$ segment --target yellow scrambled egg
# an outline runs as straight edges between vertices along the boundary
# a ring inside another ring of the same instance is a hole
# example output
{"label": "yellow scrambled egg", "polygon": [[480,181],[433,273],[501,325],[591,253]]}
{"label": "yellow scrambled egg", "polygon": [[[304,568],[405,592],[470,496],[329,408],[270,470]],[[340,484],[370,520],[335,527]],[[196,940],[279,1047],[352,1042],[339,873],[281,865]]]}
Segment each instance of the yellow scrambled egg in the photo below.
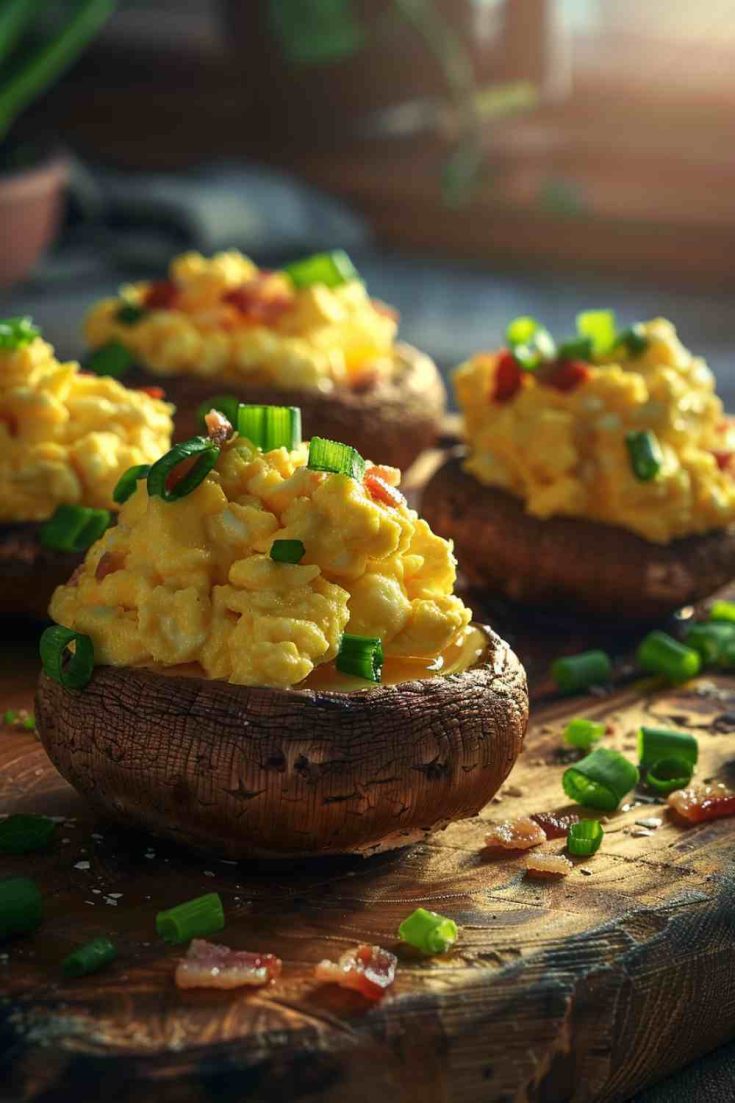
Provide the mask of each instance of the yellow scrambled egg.
{"label": "yellow scrambled egg", "polygon": [[[121,509],[118,522],[89,551],[79,576],[56,590],[49,611],[55,621],[92,637],[97,663],[119,665],[198,663],[209,677],[247,685],[294,686],[316,667],[335,658],[343,631],[382,639],[386,656],[436,656],[468,625],[471,613],[453,593],[456,567],[450,544],[432,533],[427,524],[403,504],[389,505],[374,499],[365,484],[346,476],[307,469],[308,446],[260,453],[246,440],[237,437],[223,448],[215,468],[191,494],[171,503],[148,495],[144,481]],[[269,553],[276,539],[302,540],[306,553],[297,565],[272,561]],[[396,482],[398,471],[382,469]]]}
{"label": "yellow scrambled egg", "polygon": [[77,503],[96,508],[113,508],[112,491],[121,474],[134,464],[153,462],[169,446],[172,428],[172,406],[145,393],[129,390],[113,379],[83,374],[76,363],[60,363],[49,344],[38,337],[16,350],[0,349],[0,522],[45,520],[63,503]]}
{"label": "yellow scrambled egg", "polygon": [[[459,367],[455,376],[457,396],[464,415],[469,454],[465,468],[482,482],[507,489],[525,501],[527,512],[541,518],[563,515],[582,517],[627,528],[650,541],[664,544],[675,538],[724,527],[735,519],[735,480],[728,469],[729,456],[735,449],[735,434],[714,391],[714,379],[705,362],[682,346],[671,323],[660,318],[642,326],[648,343],[643,354],[609,357],[609,362],[590,364],[586,379],[568,391],[559,390],[526,371],[520,389],[507,401],[494,400],[499,355],[479,355]],[[662,450],[661,470],[651,481],[639,481],[633,470],[625,436],[632,431],[654,431]]]}
{"label": "yellow scrambled egg", "polygon": [[[121,298],[105,299],[93,307],[86,321],[86,338],[93,349],[114,340],[129,348],[137,364],[163,376],[187,373],[206,378],[271,384],[282,389],[298,388],[327,391],[360,378],[367,371],[372,376],[390,374],[394,369],[394,345],[397,329],[396,313],[371,300],[363,284],[355,278],[333,289],[322,283],[296,290],[283,272],[265,272],[235,250],[206,258],[196,253],[187,253],[171,261],[169,279],[158,284],[139,283],[122,289]],[[119,320],[122,305],[144,307],[144,313],[134,324]]]}

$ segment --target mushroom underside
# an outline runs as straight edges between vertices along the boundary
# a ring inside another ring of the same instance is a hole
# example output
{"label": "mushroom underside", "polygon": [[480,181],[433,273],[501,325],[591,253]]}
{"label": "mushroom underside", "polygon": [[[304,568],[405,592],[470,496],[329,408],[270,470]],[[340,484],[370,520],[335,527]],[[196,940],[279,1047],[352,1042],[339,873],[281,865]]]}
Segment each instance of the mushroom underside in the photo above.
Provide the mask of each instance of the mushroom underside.
{"label": "mushroom underside", "polygon": [[0,524],[0,616],[28,616],[46,620],[49,602],[55,588],[66,581],[83,559],[83,553],[66,553],[44,548],[40,541],[41,523],[30,522]]}
{"label": "mushroom underside", "polygon": [[467,581],[524,604],[573,607],[605,616],[652,620],[708,596],[735,576],[735,527],[678,539],[666,545],[654,544],[623,528],[582,519],[557,517],[543,520],[527,514],[520,499],[501,489],[484,485],[464,470],[460,455],[450,458],[434,475],[423,492],[422,514],[437,534],[453,539],[460,568]]}
{"label": "mushroom underside", "polygon": [[245,687],[199,678],[174,677],[139,668],[98,667],[84,691],[68,690],[42,673],[36,699],[36,723],[47,753],[64,777],[104,815],[222,856],[299,856],[349,852],[370,853],[406,844],[447,822],[476,814],[500,787],[520,751],[529,713],[525,673],[516,655],[490,631],[487,658],[464,673],[347,693]]}
{"label": "mushroom underside", "polygon": [[400,344],[396,350],[398,369],[393,377],[375,382],[362,388],[338,388],[329,393],[301,390],[286,390],[229,379],[210,379],[185,374],[162,377],[140,368],[131,369],[124,381],[130,387],[161,386],[176,407],[175,436],[178,441],[202,432],[196,412],[204,401],[219,394],[232,394],[241,401],[252,404],[287,404],[301,407],[304,438],[308,439],[314,434],[351,444],[367,458],[406,470],[421,452],[432,446],[438,435],[446,401],[445,389],[436,365],[429,357],[408,345]]}

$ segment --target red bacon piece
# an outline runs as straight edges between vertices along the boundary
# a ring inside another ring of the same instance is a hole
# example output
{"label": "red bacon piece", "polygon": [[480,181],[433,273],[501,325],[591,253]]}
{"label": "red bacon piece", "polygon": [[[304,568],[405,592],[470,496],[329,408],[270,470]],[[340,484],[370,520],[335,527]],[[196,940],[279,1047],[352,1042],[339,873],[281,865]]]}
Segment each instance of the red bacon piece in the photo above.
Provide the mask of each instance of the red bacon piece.
{"label": "red bacon piece", "polygon": [[113,552],[104,552],[97,564],[95,571],[95,580],[101,581],[110,574],[114,573],[122,569],[124,562],[121,556]]}
{"label": "red bacon piece", "polygon": [[544,380],[547,384],[564,393],[570,392],[586,381],[590,376],[590,366],[582,361],[571,360],[558,363]]}
{"label": "red bacon piece", "polygon": [[315,979],[324,983],[334,983],[342,987],[357,991],[366,998],[374,1001],[382,998],[386,991],[394,982],[397,963],[396,956],[378,946],[362,944],[342,954],[336,963],[325,959],[315,966]]}
{"label": "red bacon piece", "polygon": [[274,325],[284,313],[290,309],[293,303],[293,297],[286,293],[266,294],[266,274],[261,273],[258,277],[223,295],[223,301],[237,309],[244,319],[256,324],[267,325]]}
{"label": "red bacon piece", "polygon": [[733,458],[733,453],[729,451],[714,450],[712,454],[714,457],[718,467],[722,471],[726,471],[731,469]]}
{"label": "red bacon piece", "polygon": [[550,878],[567,876],[573,869],[573,863],[562,855],[544,852],[538,852],[528,856],[526,860],[526,868],[528,875],[538,878]]}
{"label": "red bacon piece", "polygon": [[513,398],[520,389],[522,381],[522,373],[518,362],[509,350],[503,350],[498,354],[495,367],[495,375],[492,399],[497,402],[506,402]]}
{"label": "red bacon piece", "polygon": [[193,939],[185,957],[179,962],[175,974],[176,985],[182,989],[206,987],[210,988],[229,989],[245,986],[263,986],[281,975],[282,961],[273,954],[233,950],[226,946],[211,943],[201,939]]}
{"label": "red bacon piece", "polygon": [[165,399],[165,393],[164,389],[158,386],[145,386],[136,389],[140,392],[147,394],[150,398],[162,400]]}
{"label": "red bacon piece", "polygon": [[721,784],[696,786],[672,792],[668,797],[668,804],[681,817],[691,823],[699,823],[735,815],[735,794]]}
{"label": "red bacon piece", "polygon": [[205,423],[209,439],[219,446],[222,447],[233,434],[233,427],[228,419],[218,411],[211,408],[204,418]]}
{"label": "red bacon piece", "polygon": [[493,825],[485,839],[485,846],[492,849],[509,850],[513,851],[524,850],[537,846],[546,841],[547,837],[544,831],[531,817],[525,816],[520,817]]}
{"label": "red bacon piece", "polygon": [[175,305],[178,295],[178,289],[175,283],[169,280],[159,280],[150,284],[143,297],[143,305],[149,309],[162,309],[160,310],[172,309]]}
{"label": "red bacon piece", "polygon": [[364,478],[364,485],[371,498],[391,507],[398,507],[406,504],[406,500],[403,494],[395,487],[389,484],[382,476],[375,473],[375,469],[369,469]]}
{"label": "red bacon piece", "polygon": [[571,825],[579,822],[579,816],[573,813],[562,815],[555,813],[540,813],[529,816],[543,831],[547,839],[551,840],[561,838],[566,838]]}

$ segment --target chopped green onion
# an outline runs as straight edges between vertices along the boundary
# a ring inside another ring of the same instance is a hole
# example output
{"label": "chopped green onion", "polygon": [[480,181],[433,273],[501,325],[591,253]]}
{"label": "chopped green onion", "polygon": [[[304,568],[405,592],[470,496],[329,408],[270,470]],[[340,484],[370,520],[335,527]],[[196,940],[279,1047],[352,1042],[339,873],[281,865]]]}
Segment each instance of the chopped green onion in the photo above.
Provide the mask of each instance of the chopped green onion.
{"label": "chopped green onion", "polygon": [[581,337],[581,336],[564,341],[558,348],[558,358],[561,360],[579,360],[588,361],[592,358],[593,352],[593,344],[590,337]]}
{"label": "chopped green onion", "polygon": [[575,655],[562,657],[554,661],[551,666],[551,676],[562,693],[571,693],[585,690],[592,686],[608,682],[612,674],[612,664],[608,655],[600,650],[592,650]]}
{"label": "chopped green onion", "polygon": [[206,429],[205,416],[213,409],[219,412],[229,421],[233,428],[237,428],[238,422],[238,412],[240,404],[237,398],[232,395],[217,395],[199,404],[197,411],[197,419],[202,429]]}
{"label": "chopped green onion", "polygon": [[4,853],[21,854],[40,849],[47,845],[55,834],[56,826],[53,820],[44,816],[29,814],[15,814],[0,822],[0,852]]}
{"label": "chopped green onion", "polygon": [[456,923],[451,919],[419,906],[398,926],[398,938],[426,954],[437,954],[444,953],[456,942],[458,931]]}
{"label": "chopped green onion", "polygon": [[23,877],[13,877],[0,881],[0,938],[32,931],[40,925],[43,914],[43,903],[38,887],[31,879]]}
{"label": "chopped green onion", "polygon": [[694,677],[700,672],[701,662],[698,652],[682,644],[663,631],[655,630],[646,636],[639,646],[637,652],[637,662],[644,671],[664,675],[672,682],[679,683]]}
{"label": "chopped green onion", "polygon": [[133,355],[123,344],[117,341],[111,341],[94,350],[85,361],[85,368],[98,375],[118,378],[124,375],[133,364]]}
{"label": "chopped green onion", "polygon": [[59,505],[53,516],[40,528],[40,543],[47,548],[68,553],[84,551],[99,539],[111,523],[111,511],[70,504]]}
{"label": "chopped green onion", "polygon": [[631,357],[636,357],[642,355],[648,347],[649,341],[644,327],[641,323],[637,323],[632,326],[620,332],[617,337],[615,343],[615,349],[622,346]]}
{"label": "chopped green onion", "polygon": [[134,325],[142,319],[148,312],[144,306],[130,302],[124,302],[119,308],[115,316],[116,320],[122,324],[127,325]]}
{"label": "chopped green onion", "polygon": [[8,726],[12,726],[16,721],[18,717],[18,714],[16,710],[9,709],[4,712],[3,717],[3,723]]}
{"label": "chopped green onion", "polygon": [[704,663],[709,664],[720,664],[728,647],[735,644],[735,624],[722,621],[712,621],[712,622],[692,624],[685,633],[685,644],[699,653]]}
{"label": "chopped green onion", "polygon": [[[94,667],[94,649],[92,641],[89,636],[78,633],[59,625],[53,625],[45,630],[41,636],[39,649],[44,671],[50,677],[66,688],[83,689],[91,679]],[[74,652],[67,650],[73,642]]]}
{"label": "chopped green onion", "polygon": [[272,542],[270,554],[271,559],[277,562],[291,564],[298,564],[305,554],[305,547],[302,541],[297,539],[291,540],[280,539]]}
{"label": "chopped green onion", "polygon": [[663,463],[663,454],[656,435],[651,431],[631,431],[626,434],[625,440],[633,473],[638,480],[644,482],[654,480],[660,471]]}
{"label": "chopped green onion", "polygon": [[135,490],[139,481],[147,477],[150,470],[150,465],[144,464],[139,464],[131,467],[125,471],[118,481],[113,491],[113,499],[116,503],[121,504],[125,502],[131,497]]}
{"label": "chopped green onion", "polygon": [[35,731],[36,725],[35,714],[29,714],[22,719],[21,724],[22,728],[27,731]]}
{"label": "chopped green onion", "polygon": [[603,724],[595,722],[587,718],[579,717],[571,719],[564,730],[564,739],[567,744],[588,752],[593,746],[604,737],[605,728]]}
{"label": "chopped green onion", "polygon": [[592,347],[592,354],[599,357],[607,354],[615,344],[616,336],[616,323],[614,311],[605,310],[579,312],[576,321],[578,334],[582,337],[590,339]]}
{"label": "chopped green onion", "polygon": [[691,780],[693,773],[693,764],[682,756],[674,755],[662,759],[652,763],[647,772],[646,782],[649,787],[662,795],[666,795],[678,789],[685,788]]}
{"label": "chopped green onion", "polygon": [[32,323],[32,319],[28,316],[20,316],[0,320],[0,350],[15,351],[30,344],[34,339],[40,336],[40,329]]}
{"label": "chopped green onion", "polygon": [[259,449],[266,452],[282,447],[290,451],[297,447],[301,442],[301,410],[297,407],[240,404],[237,416],[237,428],[240,436],[248,439]]}
{"label": "chopped green onion", "polygon": [[570,825],[567,837],[567,848],[569,853],[576,856],[589,856],[595,853],[600,847],[604,834],[600,821],[589,819],[584,819]]}
{"label": "chopped green onion", "polygon": [[714,601],[708,612],[708,620],[711,622],[735,622],[735,602],[724,600]]}
{"label": "chopped green onion", "polygon": [[336,667],[340,672],[356,676],[377,683],[381,680],[384,657],[381,639],[348,634],[344,633],[342,637],[338,654],[336,658]]}
{"label": "chopped green onion", "polygon": [[522,316],[511,321],[506,330],[506,339],[513,355],[521,367],[527,371],[537,370],[541,363],[553,360],[557,354],[556,345],[553,338],[547,329],[530,316]]}
{"label": "chopped green onion", "polygon": [[68,978],[76,978],[97,972],[117,957],[117,947],[108,937],[102,936],[81,945],[64,958],[61,966],[63,975]]}
{"label": "chopped green onion", "polygon": [[506,330],[506,339],[508,344],[511,348],[520,344],[526,344],[530,342],[540,327],[538,321],[530,316],[519,316],[510,322]]}
{"label": "chopped green onion", "polygon": [[[150,468],[147,477],[147,488],[150,497],[158,496],[168,503],[182,498],[194,491],[202,482],[215,465],[220,455],[220,450],[209,438],[195,437],[176,445]],[[169,482],[178,466],[196,454],[199,458],[186,474],[169,486]]]}
{"label": "chopped green onion", "polygon": [[638,749],[639,765],[649,768],[653,762],[672,757],[679,757],[692,764],[696,764],[698,757],[698,744],[696,739],[688,733],[642,726],[638,733]]}
{"label": "chopped green onion", "polygon": [[639,772],[635,765],[614,749],[597,748],[584,758],[567,769],[563,774],[562,783],[564,791],[571,799],[584,806],[611,812],[617,808],[621,799],[639,782]]}
{"label": "chopped green onion", "polygon": [[196,937],[205,937],[222,929],[225,924],[224,910],[220,896],[216,893],[208,893],[158,913],[156,917],[156,930],[160,937],[170,944],[181,943]]}
{"label": "chopped green onion", "polygon": [[365,461],[356,449],[348,445],[315,436],[310,441],[308,461],[307,465],[310,469],[347,475],[360,482],[364,478],[365,468]]}
{"label": "chopped green onion", "polygon": [[319,284],[332,288],[358,278],[358,274],[349,256],[342,250],[316,254],[291,263],[285,266],[283,270],[297,290]]}

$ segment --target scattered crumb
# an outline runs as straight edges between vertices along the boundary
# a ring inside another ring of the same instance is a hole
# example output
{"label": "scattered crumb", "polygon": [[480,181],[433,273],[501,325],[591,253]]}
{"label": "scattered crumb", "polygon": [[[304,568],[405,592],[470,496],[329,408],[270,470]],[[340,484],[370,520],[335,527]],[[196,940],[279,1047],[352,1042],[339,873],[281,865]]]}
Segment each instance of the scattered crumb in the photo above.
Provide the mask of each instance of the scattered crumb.
{"label": "scattered crumb", "polygon": [[591,876],[593,872],[592,870],[586,867],[579,867],[579,872],[583,875],[587,876]]}
{"label": "scattered crumb", "polygon": [[61,839],[61,844],[63,845],[67,845],[71,842],[70,838],[66,837],[65,837]]}
{"label": "scattered crumb", "polygon": [[499,795],[496,794],[492,799],[491,803],[496,804],[502,803],[503,798]]}
{"label": "scattered crumb", "polygon": [[654,830],[662,826],[663,820],[658,817],[647,817],[638,819],[634,822],[637,826]]}
{"label": "scattered crumb", "polygon": [[573,869],[573,863],[562,855],[542,852],[535,852],[526,858],[526,870],[529,875],[538,878],[567,876]]}
{"label": "scattered crumb", "polygon": [[80,861],[74,864],[74,868],[78,870],[90,870],[90,862],[85,860],[84,861]]}
{"label": "scattered crumb", "polygon": [[521,797],[525,795],[525,790],[519,786],[511,784],[503,787],[501,791],[503,795],[511,797]]}
{"label": "scattered crumb", "polygon": [[123,894],[121,893],[108,893],[107,895],[111,898],[116,900],[122,898]]}
{"label": "scattered crumb", "polygon": [[217,874],[213,871],[209,870],[205,870],[204,872],[203,870],[204,876],[211,877],[215,877],[216,875]]}
{"label": "scattered crumb", "polygon": [[653,833],[651,830],[645,827],[635,827],[629,830],[630,836],[637,837],[650,837]]}

